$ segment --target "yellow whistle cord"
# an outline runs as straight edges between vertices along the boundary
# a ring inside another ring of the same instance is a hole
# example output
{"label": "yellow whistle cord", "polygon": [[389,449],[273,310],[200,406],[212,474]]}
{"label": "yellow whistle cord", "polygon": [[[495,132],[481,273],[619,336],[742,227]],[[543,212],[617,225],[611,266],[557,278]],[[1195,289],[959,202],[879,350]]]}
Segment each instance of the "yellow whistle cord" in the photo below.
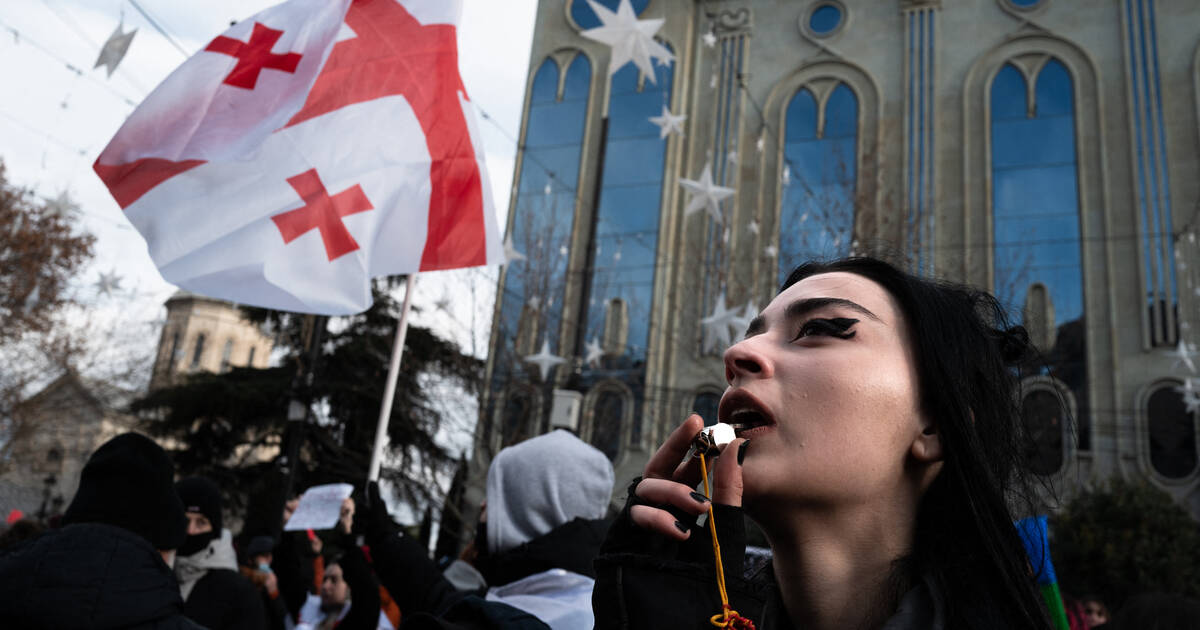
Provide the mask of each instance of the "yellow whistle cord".
{"label": "yellow whistle cord", "polygon": [[712,616],[709,622],[714,626],[721,628],[732,628],[736,630],[755,630],[754,622],[742,616],[730,606],[726,589],[721,551],[716,529],[711,491],[709,485],[705,454],[701,453],[699,457],[701,466],[705,495],[709,498],[708,515],[708,527],[711,534],[715,560],[715,565],[718,589],[722,604],[722,612]]}

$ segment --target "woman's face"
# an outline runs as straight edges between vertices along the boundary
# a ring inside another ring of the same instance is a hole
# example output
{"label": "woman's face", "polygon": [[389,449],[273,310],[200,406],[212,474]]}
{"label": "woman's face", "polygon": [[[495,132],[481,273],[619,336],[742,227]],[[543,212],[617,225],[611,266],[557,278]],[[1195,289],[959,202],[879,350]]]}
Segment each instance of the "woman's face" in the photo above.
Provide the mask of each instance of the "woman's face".
{"label": "woman's face", "polygon": [[742,467],[746,507],[782,500],[827,507],[889,498],[904,478],[910,451],[926,425],[918,401],[918,378],[905,319],[891,295],[875,282],[849,272],[834,272],[808,277],[779,294],[750,326],[744,339],[727,350],[724,356],[728,388],[722,398],[719,415],[723,422],[761,424],[738,434],[750,440]]}

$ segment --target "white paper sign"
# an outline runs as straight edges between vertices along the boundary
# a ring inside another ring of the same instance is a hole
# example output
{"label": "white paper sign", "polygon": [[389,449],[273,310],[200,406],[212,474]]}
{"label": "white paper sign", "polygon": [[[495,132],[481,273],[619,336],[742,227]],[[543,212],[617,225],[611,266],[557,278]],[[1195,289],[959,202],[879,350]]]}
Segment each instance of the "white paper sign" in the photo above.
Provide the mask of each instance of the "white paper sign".
{"label": "white paper sign", "polygon": [[301,497],[298,507],[284,526],[284,531],[294,531],[311,529],[320,530],[333,528],[338,522],[343,501],[350,496],[354,487],[346,482],[309,487]]}

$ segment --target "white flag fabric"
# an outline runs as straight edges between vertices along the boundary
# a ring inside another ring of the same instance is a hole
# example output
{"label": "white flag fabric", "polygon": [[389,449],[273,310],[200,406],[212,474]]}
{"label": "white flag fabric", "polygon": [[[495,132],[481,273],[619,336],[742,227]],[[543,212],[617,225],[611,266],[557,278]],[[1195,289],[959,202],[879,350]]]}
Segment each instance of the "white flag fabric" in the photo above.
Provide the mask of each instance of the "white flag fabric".
{"label": "white flag fabric", "polygon": [[370,279],[375,276],[502,263],[504,256],[473,111],[458,74],[456,32],[460,4],[453,0],[290,0],[233,26],[180,66],[135,110],[97,160],[94,168],[146,241],[152,258],[166,280],[197,293],[275,309],[336,315],[360,312],[371,305]]}

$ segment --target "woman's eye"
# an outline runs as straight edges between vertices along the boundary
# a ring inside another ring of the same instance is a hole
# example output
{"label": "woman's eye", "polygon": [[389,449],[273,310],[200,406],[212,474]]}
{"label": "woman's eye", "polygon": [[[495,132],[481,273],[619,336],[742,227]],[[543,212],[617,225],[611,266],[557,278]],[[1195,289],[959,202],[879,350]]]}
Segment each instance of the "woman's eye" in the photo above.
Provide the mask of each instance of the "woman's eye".
{"label": "woman's eye", "polygon": [[833,318],[829,319],[810,319],[802,325],[794,340],[815,335],[831,336],[842,339],[849,339],[855,335],[855,331],[849,329],[860,320],[849,318]]}

